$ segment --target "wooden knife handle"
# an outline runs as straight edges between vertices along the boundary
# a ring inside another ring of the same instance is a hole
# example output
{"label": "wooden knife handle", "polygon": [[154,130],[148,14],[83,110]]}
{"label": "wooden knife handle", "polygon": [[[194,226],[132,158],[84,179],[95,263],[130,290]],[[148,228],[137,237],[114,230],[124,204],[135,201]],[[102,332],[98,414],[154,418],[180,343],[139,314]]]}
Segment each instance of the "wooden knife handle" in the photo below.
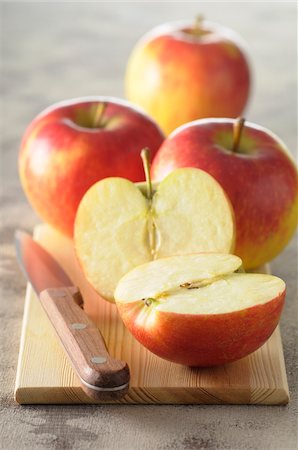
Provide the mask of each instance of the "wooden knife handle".
{"label": "wooden knife handle", "polygon": [[100,332],[79,306],[77,300],[80,295],[79,289],[75,287],[65,287],[61,288],[53,288],[42,291],[40,295],[40,300],[72,364],[72,365],[80,379],[82,387],[87,394],[96,399],[112,400],[120,398],[127,392],[129,380],[129,368],[125,362],[111,358],[108,352],[103,338]]}

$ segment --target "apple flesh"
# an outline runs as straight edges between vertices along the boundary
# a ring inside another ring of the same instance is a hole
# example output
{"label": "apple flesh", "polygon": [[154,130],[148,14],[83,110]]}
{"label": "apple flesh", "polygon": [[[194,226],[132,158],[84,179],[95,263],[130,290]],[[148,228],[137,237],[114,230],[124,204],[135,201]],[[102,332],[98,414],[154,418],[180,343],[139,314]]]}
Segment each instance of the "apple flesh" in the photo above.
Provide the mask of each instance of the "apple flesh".
{"label": "apple flesh", "polygon": [[100,179],[112,176],[123,176],[135,182],[144,180],[142,163],[139,157],[139,153],[143,147],[149,145],[153,156],[163,141],[164,137],[157,125],[146,115],[127,102],[107,97],[91,97],[83,99],[76,99],[56,104],[47,109],[37,116],[27,129],[22,142],[19,157],[19,172],[22,185],[30,203],[43,220],[65,234],[72,236],[74,220],[77,208],[82,197],[89,187]]}
{"label": "apple flesh", "polygon": [[131,54],[127,64],[125,79],[125,85],[126,95],[129,100],[139,105],[153,117],[163,130],[167,134],[186,122],[205,117],[236,117],[242,113],[249,97],[250,81],[250,70],[244,47],[238,35],[231,30],[201,19],[200,23],[191,24],[179,23],[171,23],[160,26],[145,35],[136,45]]}
{"label": "apple flesh", "polygon": [[278,137],[269,131],[259,126],[248,122],[244,123],[241,134],[234,132],[240,122],[229,119],[206,119],[195,121],[179,128],[166,139],[159,150],[153,162],[151,172],[153,180],[160,181],[175,169],[183,167],[197,167],[211,174],[221,185],[230,199],[235,213],[236,227],[236,244],[235,253],[240,256],[246,269],[253,269],[271,260],[281,252],[293,235],[297,227],[298,213],[298,181],[297,170],[285,146]]}
{"label": "apple flesh", "polygon": [[88,190],[80,203],[75,221],[74,244],[81,267],[88,281],[103,298],[114,302],[114,291],[120,278],[131,269],[150,260],[176,254],[183,254],[198,251],[232,252],[235,240],[233,211],[225,194],[217,182],[208,174],[198,169],[186,168],[176,170],[153,188],[152,197],[145,194],[146,190],[145,185],[136,185],[128,180],[120,178],[108,178],[97,183]]}
{"label": "apple flesh", "polygon": [[167,360],[184,365],[205,367],[230,363],[253,352],[266,342],[278,324],[285,298],[285,283],[277,277],[265,274],[249,274],[236,272],[241,268],[241,259],[233,255],[212,253],[175,256],[149,262],[130,271],[120,280],[115,291],[115,298],[118,310],[124,323],[136,339],[152,352]]}

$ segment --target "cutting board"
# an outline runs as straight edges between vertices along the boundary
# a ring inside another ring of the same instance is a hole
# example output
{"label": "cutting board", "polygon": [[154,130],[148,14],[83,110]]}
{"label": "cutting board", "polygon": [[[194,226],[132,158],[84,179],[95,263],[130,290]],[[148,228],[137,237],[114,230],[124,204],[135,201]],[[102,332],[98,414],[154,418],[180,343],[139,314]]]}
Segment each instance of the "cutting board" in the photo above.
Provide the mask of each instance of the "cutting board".
{"label": "cutting board", "polygon": [[[71,278],[80,288],[85,301],[84,308],[89,317],[95,322],[101,331],[112,356],[126,361],[130,367],[131,377],[130,389],[126,396],[113,403],[136,404],[259,404],[274,405],[287,404],[289,396],[280,332],[278,327],[267,343],[257,351],[249,356],[233,363],[214,368],[191,368],[168,362],[152,354],[134,339],[124,326],[117,312],[116,306],[101,299],[86,281],[78,265],[71,240],[46,225],[41,225],[36,228],[34,236],[60,263]],[[69,363],[50,323],[30,285],[27,288],[15,391],[15,400],[21,404],[77,404],[100,403],[87,397],[81,388],[78,380]]]}

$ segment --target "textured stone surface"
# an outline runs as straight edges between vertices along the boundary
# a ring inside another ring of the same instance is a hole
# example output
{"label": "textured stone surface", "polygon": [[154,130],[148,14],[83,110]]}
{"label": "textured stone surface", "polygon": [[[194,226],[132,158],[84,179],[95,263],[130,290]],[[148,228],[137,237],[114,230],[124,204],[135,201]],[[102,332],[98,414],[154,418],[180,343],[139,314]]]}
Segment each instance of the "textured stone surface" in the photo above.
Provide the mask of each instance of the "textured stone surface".
{"label": "textured stone surface", "polygon": [[288,288],[287,302],[281,324],[291,401],[286,407],[224,406],[21,406],[15,404],[13,394],[24,300],[25,282],[16,265],[12,241],[14,229],[18,226],[30,231],[39,220],[27,204],[18,183],[17,172],[17,154],[20,140],[26,126],[40,110],[56,101],[72,97],[96,94],[123,96],[122,78],[126,60],[135,40],[151,27],[168,20],[194,17],[199,12],[236,30],[248,41],[255,70],[254,90],[247,117],[274,130],[286,143],[293,152],[296,147],[297,131],[296,98],[297,94],[295,34],[296,30],[296,5],[287,3],[237,4],[223,2],[217,3],[170,3],[75,3],[11,3],[1,2],[2,30],[2,59],[1,164],[1,260],[0,399],[0,448],[4,450],[25,449],[209,449],[296,449],[297,393],[297,242],[293,242],[272,264],[273,272],[286,280]]}

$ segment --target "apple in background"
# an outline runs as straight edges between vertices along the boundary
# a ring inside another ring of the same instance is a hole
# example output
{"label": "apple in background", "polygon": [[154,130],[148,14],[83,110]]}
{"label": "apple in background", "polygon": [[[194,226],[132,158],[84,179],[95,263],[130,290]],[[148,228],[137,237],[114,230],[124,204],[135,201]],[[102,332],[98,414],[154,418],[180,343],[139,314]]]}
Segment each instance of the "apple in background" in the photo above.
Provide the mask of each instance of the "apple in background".
{"label": "apple in background", "polygon": [[250,87],[250,70],[243,44],[240,37],[231,30],[210,22],[203,20],[199,17],[195,23],[170,23],[157,27],[147,34],[137,43],[130,56],[127,65],[125,79],[125,85],[126,95],[128,99],[144,108],[157,122],[166,134],[183,124],[203,117],[236,117],[241,115],[248,100]]}
{"label": "apple in background", "polygon": [[204,251],[233,252],[235,239],[233,211],[223,190],[215,180],[205,172],[194,168],[177,169],[159,184],[152,187],[149,171],[149,158],[148,151],[144,149],[142,153],[145,169],[147,184],[134,184],[126,179],[113,177],[102,180],[91,187],[84,196],[79,206],[75,220],[74,243],[77,256],[83,271],[88,281],[102,297],[110,301],[114,301],[114,291],[120,278],[131,269],[150,260],[170,255]]}
{"label": "apple in background", "polygon": [[154,155],[164,139],[163,135],[158,126],[146,115],[127,102],[118,99],[106,97],[89,97],[91,98],[75,99],[55,104],[36,117],[26,131],[21,146],[19,157],[19,173],[23,188],[32,206],[44,221],[48,223],[65,234],[72,236],[75,214],[80,200],[89,187],[100,179],[111,176],[120,176],[125,177],[135,182],[143,180],[143,168],[139,155],[142,148],[148,145]]}
{"label": "apple in background", "polygon": [[250,354],[264,344],[278,324],[285,298],[285,283],[280,279],[271,275],[236,273],[241,265],[241,259],[233,255],[210,253],[163,258],[140,266],[127,273],[119,282],[115,292],[115,298],[118,310],[126,326],[137,340],[152,352],[167,360],[189,366],[212,366],[228,363]]}
{"label": "apple in background", "polygon": [[298,185],[297,170],[283,142],[276,136],[268,130],[257,125],[246,122],[242,119],[233,120],[229,119],[202,119],[180,127],[165,140],[155,158],[152,165],[152,178],[157,181],[161,180],[176,168],[193,166],[204,170],[213,176],[222,186],[229,198],[234,209],[236,222],[236,243],[235,254],[240,256],[246,269],[253,269],[272,259],[279,254],[286,245],[294,233],[297,226],[298,214]]}

